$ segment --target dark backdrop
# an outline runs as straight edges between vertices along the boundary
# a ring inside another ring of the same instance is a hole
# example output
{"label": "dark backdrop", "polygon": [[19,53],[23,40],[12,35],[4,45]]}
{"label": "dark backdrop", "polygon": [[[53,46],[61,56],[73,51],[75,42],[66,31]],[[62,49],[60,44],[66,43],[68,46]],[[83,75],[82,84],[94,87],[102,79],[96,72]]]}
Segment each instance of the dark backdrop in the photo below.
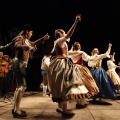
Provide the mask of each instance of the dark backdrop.
{"label": "dark backdrop", "polygon": [[[116,58],[116,64],[120,61],[119,57],[120,53],[119,46],[120,33],[119,35],[120,29],[120,1],[118,0],[63,0],[0,0],[0,29],[2,33],[6,35],[8,30],[12,28],[18,28],[19,30],[20,31],[24,24],[28,23],[32,25],[34,29],[33,37],[30,39],[33,40],[33,41],[43,36],[44,34],[49,33],[50,37],[50,40],[38,46],[38,50],[34,53],[34,58],[29,60],[29,62],[27,70],[27,76],[28,90],[39,90],[39,85],[42,81],[42,76],[41,78],[40,70],[41,60],[46,51],[51,50],[52,46],[53,46],[54,36],[54,30],[60,28],[64,29],[67,32],[73,23],[75,19],[75,16],[80,13],[82,16],[82,21],[78,24],[74,33],[71,39],[70,43],[68,43],[70,49],[72,43],[75,41],[79,41],[81,44],[83,52],[84,51],[89,54],[90,54],[92,49],[96,47],[100,50],[100,53],[104,53],[107,49],[108,45],[109,42],[113,44],[112,50],[111,53],[115,51],[116,53],[115,60]],[[103,60],[103,67],[107,70],[106,64],[106,60]],[[9,50],[6,51],[6,53],[10,54]],[[6,44],[6,42],[2,42],[2,44]]]}

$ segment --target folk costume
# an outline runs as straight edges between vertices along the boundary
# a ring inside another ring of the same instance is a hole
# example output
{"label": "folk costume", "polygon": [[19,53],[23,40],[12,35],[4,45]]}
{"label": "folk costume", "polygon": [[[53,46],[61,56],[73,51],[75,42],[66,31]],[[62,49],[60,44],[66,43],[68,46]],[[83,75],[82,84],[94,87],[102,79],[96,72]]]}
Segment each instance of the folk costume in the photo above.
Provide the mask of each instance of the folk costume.
{"label": "folk costume", "polygon": [[[107,62],[108,70],[106,72],[109,76],[111,80],[111,81],[114,85],[116,90],[116,92],[120,93],[120,78],[117,73],[116,70],[117,66],[118,67],[112,60],[108,60]],[[119,67],[120,67],[120,66],[119,65]]]}
{"label": "folk costume", "polygon": [[[91,94],[91,96],[93,96],[99,92],[99,90],[94,79],[93,79],[92,75],[90,71],[83,63],[85,61],[87,62],[88,61],[92,59],[92,58],[83,51],[79,50],[81,49],[80,43],[76,42],[75,41],[71,49],[68,53],[69,53],[69,57],[72,59],[73,63],[77,65],[77,69],[79,70],[79,74],[83,77],[81,77],[83,82],[85,86],[88,90],[89,94]],[[86,100],[84,97],[83,99],[77,100],[76,108],[79,109],[87,107]]]}
{"label": "folk costume", "polygon": [[[94,100],[96,100],[96,98],[102,98],[113,99],[117,97],[113,84],[110,82],[110,78],[106,73],[106,72],[102,67],[102,59],[103,59],[109,56],[109,52],[104,53],[106,54],[98,54],[100,55],[96,54],[92,56],[94,56],[94,59],[92,61],[88,61],[88,66],[91,67],[91,70],[90,70],[94,79],[95,80],[100,92],[96,95],[94,96],[93,97]],[[93,51],[99,51],[95,49],[94,49]]]}
{"label": "folk costume", "polygon": [[43,91],[43,96],[48,96],[47,93],[47,88],[49,91],[49,95],[50,93],[49,83],[48,79],[47,70],[49,67],[50,61],[50,57],[51,57],[50,53],[48,54],[43,56],[41,66],[41,72],[43,79],[43,87],[42,85]]}
{"label": "folk costume", "polygon": [[[15,56],[12,62],[12,67],[15,74],[16,80],[16,89],[14,93],[14,107],[12,111],[13,117],[26,117],[27,115],[25,111],[20,110],[20,102],[24,92],[25,91],[27,86],[26,81],[26,69],[28,62],[29,58],[32,58],[33,53],[37,50],[36,44],[37,45],[41,43],[45,41],[44,40],[50,39],[49,38],[48,34],[47,34],[41,38],[33,42],[28,39],[33,35],[32,34],[32,30],[33,30],[31,26],[28,24],[26,25],[25,25],[23,29],[23,33],[22,33],[15,38],[14,41],[15,52]],[[29,35],[29,38],[28,37]]]}
{"label": "folk costume", "polygon": [[58,38],[54,43],[54,49],[56,56],[54,56],[51,60],[49,67],[48,76],[49,74],[49,81],[52,97],[53,102],[59,102],[72,100],[86,98],[90,95],[89,94],[87,88],[85,87],[78,70],[77,69],[76,65],[74,65],[70,59],[68,57],[68,47],[66,42],[65,42],[62,44],[63,41],[65,41],[65,37],[61,37],[63,38]]}

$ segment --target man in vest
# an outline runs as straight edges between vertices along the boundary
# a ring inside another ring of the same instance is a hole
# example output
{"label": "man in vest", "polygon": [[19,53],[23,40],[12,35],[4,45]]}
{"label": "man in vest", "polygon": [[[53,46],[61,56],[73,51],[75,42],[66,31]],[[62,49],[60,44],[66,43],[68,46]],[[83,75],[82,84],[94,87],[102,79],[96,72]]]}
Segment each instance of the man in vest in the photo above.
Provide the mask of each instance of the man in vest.
{"label": "man in vest", "polygon": [[36,46],[40,44],[41,43],[42,43],[46,40],[48,40],[50,36],[47,34],[39,39],[35,41],[34,42],[30,41],[30,39],[33,34],[33,30],[31,26],[32,25],[26,24],[23,28],[23,30],[20,35],[17,36],[14,40],[15,56],[12,63],[13,70],[15,74],[16,80],[16,89],[14,93],[14,106],[12,110],[13,117],[20,118],[28,116],[26,115],[28,114],[24,111],[20,109],[20,105],[21,99],[25,90],[26,90],[27,85],[26,82],[26,69],[28,62],[29,58],[32,58],[33,53],[37,50],[37,47]]}

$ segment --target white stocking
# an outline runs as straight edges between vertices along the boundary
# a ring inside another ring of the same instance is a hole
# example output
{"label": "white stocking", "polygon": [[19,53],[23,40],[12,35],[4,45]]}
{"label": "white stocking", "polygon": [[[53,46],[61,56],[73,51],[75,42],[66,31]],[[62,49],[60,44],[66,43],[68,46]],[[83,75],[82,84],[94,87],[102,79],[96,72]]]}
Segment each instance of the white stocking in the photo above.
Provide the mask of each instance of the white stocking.
{"label": "white stocking", "polygon": [[50,93],[50,86],[48,84],[48,90]]}
{"label": "white stocking", "polygon": [[17,87],[14,94],[14,112],[20,112],[20,105],[21,99],[26,88],[27,87],[19,86],[21,87]]}
{"label": "white stocking", "polygon": [[47,89],[47,86],[43,85],[43,94],[46,93]]}

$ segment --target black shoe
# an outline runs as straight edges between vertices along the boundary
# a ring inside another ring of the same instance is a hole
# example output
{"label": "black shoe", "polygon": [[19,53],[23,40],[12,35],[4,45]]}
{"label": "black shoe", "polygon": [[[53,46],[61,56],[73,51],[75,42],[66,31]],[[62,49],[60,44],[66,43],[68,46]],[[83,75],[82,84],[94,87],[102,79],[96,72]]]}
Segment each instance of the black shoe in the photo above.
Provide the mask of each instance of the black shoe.
{"label": "black shoe", "polygon": [[21,113],[21,114],[14,112],[13,113],[13,117],[16,118],[23,118],[27,116],[27,114]]}
{"label": "black shoe", "polygon": [[62,113],[62,110],[58,108],[57,107],[56,112],[61,113]]}
{"label": "black shoe", "polygon": [[[26,111],[21,110],[21,113],[27,114]],[[14,111],[12,108],[12,113],[13,115]]]}
{"label": "black shoe", "polygon": [[27,114],[26,111],[21,110],[21,112]]}
{"label": "black shoe", "polygon": [[111,105],[113,104],[103,101],[97,101],[97,104],[100,105]]}
{"label": "black shoe", "polygon": [[76,114],[74,113],[68,113],[62,112],[62,117],[67,118],[71,118]]}
{"label": "black shoe", "polygon": [[89,101],[90,103],[98,105],[111,105],[113,104],[103,101],[96,100],[93,100]]}
{"label": "black shoe", "polygon": [[78,104],[76,104],[76,109],[82,109],[87,107],[87,104],[82,105]]}

